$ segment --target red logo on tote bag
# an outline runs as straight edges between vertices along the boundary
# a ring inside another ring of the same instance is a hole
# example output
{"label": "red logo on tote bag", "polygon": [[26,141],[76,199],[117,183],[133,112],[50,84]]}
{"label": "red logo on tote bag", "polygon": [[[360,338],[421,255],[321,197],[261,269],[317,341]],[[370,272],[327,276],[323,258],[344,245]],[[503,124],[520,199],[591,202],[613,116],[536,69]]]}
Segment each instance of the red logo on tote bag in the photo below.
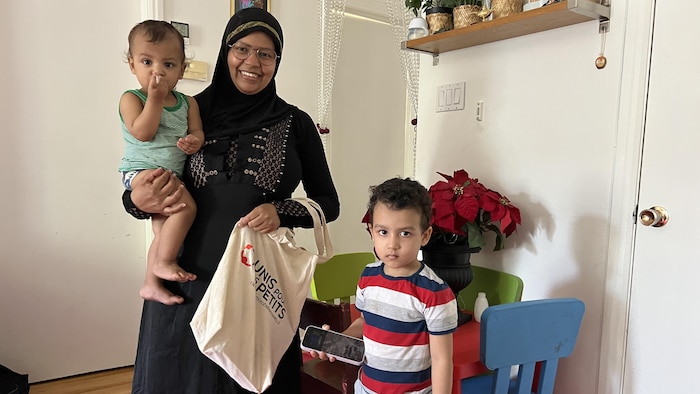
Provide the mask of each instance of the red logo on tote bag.
{"label": "red logo on tote bag", "polygon": [[244,248],[241,252],[241,262],[242,264],[247,266],[251,266],[250,262],[252,259],[253,246],[250,244],[246,244]]}

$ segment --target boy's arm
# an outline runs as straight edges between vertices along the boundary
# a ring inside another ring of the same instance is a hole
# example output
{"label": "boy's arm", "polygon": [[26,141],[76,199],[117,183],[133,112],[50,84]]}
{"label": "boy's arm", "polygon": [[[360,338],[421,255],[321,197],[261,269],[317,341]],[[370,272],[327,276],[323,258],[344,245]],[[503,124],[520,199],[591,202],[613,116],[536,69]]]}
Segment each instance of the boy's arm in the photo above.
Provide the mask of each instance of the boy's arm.
{"label": "boy's arm", "polygon": [[126,127],[132,136],[141,141],[149,141],[153,139],[159,127],[164,103],[166,95],[161,95],[159,86],[155,81],[155,76],[152,76],[151,84],[155,87],[149,86],[149,94],[144,105],[137,96],[131,93],[127,93],[123,94],[120,100],[120,112]]}
{"label": "boy's arm", "polygon": [[362,339],[363,337],[363,328],[364,320],[362,316],[358,317],[360,318],[355,319],[347,329],[342,332],[343,334],[354,337]]}
{"label": "boy's arm", "polygon": [[188,135],[185,137],[178,140],[177,145],[182,151],[189,155],[196,153],[202,147],[204,140],[203,124],[201,118],[198,105],[195,99],[188,96],[189,105],[188,114]]}
{"label": "boy's arm", "polygon": [[432,390],[433,394],[447,394],[451,393],[452,387],[453,365],[453,335],[452,333],[444,335],[430,335],[431,370]]}

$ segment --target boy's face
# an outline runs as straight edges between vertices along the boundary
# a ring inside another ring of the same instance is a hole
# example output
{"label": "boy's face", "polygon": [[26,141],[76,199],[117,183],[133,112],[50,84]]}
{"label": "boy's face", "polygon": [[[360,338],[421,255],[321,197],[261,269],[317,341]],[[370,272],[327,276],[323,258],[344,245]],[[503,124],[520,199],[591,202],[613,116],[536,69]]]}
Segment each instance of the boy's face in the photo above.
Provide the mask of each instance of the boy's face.
{"label": "boy's face", "polygon": [[130,47],[129,65],[132,72],[136,77],[144,93],[148,93],[148,88],[153,78],[158,75],[158,84],[166,84],[169,91],[173,90],[179,80],[183,77],[186,65],[184,61],[184,56],[177,38],[170,34],[166,35],[161,41],[156,43],[148,41],[146,36],[142,33],[135,36]]}
{"label": "boy's face", "polygon": [[420,266],[417,256],[421,247],[427,243],[432,232],[432,227],[422,232],[420,226],[421,216],[417,210],[411,208],[394,210],[382,203],[377,203],[373,212],[373,223],[369,226],[376,253],[385,265],[385,273],[392,276],[408,276],[416,272]]}

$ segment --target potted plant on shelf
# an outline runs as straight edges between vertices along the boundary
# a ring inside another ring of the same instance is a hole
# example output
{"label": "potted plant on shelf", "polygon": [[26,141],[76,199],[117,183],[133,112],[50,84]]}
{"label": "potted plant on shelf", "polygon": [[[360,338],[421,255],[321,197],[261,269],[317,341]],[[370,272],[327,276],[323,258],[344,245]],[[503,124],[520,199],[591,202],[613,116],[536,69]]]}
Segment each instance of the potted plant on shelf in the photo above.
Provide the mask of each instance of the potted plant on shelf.
{"label": "potted plant on shelf", "polygon": [[454,0],[453,17],[453,24],[455,29],[468,26],[482,21],[482,18],[478,15],[482,8],[482,0]]}
{"label": "potted plant on shelf", "polygon": [[429,28],[427,22],[424,18],[420,16],[422,9],[424,0],[405,0],[405,6],[411,11],[412,11],[415,17],[409,22],[407,39],[410,40],[420,38],[429,35]]}
{"label": "potted plant on shelf", "polygon": [[426,19],[428,23],[430,34],[434,34],[454,29],[453,28],[453,17],[452,12],[454,5],[454,0],[427,0],[425,5]]}
{"label": "potted plant on shelf", "polygon": [[430,34],[433,34],[453,29],[452,12],[455,0],[405,0],[405,5],[417,15],[419,10],[425,11],[427,23],[428,23]]}
{"label": "potted plant on shelf", "polygon": [[425,0],[405,0],[405,6],[413,13],[415,17],[420,17],[421,12],[423,11],[424,5]]}

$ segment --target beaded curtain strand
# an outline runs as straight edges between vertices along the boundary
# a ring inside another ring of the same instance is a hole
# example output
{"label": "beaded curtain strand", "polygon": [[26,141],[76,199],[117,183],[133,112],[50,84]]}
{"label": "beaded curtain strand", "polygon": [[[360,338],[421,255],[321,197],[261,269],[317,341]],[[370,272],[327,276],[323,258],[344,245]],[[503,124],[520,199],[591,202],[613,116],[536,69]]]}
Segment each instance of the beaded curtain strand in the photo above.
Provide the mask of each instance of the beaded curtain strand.
{"label": "beaded curtain strand", "polygon": [[343,23],[345,15],[345,0],[323,0],[318,2],[318,7],[320,24],[319,45],[318,57],[320,66],[318,80],[318,121],[317,126],[321,135],[324,148],[327,158],[329,155],[329,150],[327,136],[330,130],[329,127],[330,116],[329,111],[332,98],[332,91],[336,64],[342,35]]}
{"label": "beaded curtain strand", "polygon": [[407,27],[413,15],[405,6],[404,2],[399,0],[386,0],[387,9],[395,43],[402,67],[402,71],[411,106],[413,113],[412,123],[414,130],[412,138],[412,153],[413,167],[411,176],[415,176],[416,172],[416,151],[418,131],[417,121],[418,107],[419,73],[419,54],[415,52],[406,50],[401,50],[401,42],[406,40],[407,34]]}

